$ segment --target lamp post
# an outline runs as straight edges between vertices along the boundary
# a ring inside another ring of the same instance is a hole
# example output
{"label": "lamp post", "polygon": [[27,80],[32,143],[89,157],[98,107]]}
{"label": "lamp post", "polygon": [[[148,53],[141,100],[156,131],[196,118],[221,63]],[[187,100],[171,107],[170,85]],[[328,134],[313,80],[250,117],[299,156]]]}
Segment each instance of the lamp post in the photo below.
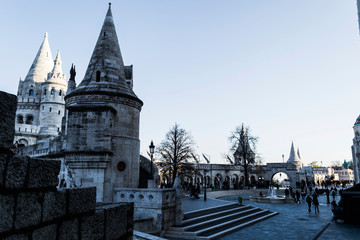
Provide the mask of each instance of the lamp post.
{"label": "lamp post", "polygon": [[153,143],[152,139],[151,142],[149,146],[151,161],[151,174],[150,179],[153,180],[153,157],[155,146]]}
{"label": "lamp post", "polygon": [[207,170],[204,170],[204,201],[207,201],[206,188],[207,188],[206,179],[207,177],[206,176]]}

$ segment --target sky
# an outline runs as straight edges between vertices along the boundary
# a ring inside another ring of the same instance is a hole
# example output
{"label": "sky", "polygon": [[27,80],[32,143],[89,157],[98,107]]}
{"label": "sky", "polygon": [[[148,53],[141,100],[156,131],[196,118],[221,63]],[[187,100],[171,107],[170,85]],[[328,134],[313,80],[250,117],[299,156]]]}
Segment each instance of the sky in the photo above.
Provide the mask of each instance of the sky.
{"label": "sky", "polygon": [[[261,155],[263,162],[282,162],[282,156],[289,157],[291,142],[299,149],[304,165],[316,160],[326,166],[335,161],[350,160],[353,134],[353,125],[360,112],[359,100],[360,78],[360,40],[355,0],[226,0],[184,0],[180,1],[156,0],[112,1],[112,12],[125,65],[134,65],[134,91],[144,103],[141,113],[140,126],[141,153],[145,154],[152,139],[156,147],[164,138],[167,131],[176,123],[192,134],[197,154],[208,154],[212,163],[227,163],[222,154],[227,153],[230,146],[228,139],[231,132],[243,123],[251,128],[252,134],[258,137],[257,152]],[[84,75],[108,8],[108,1],[94,0],[30,1],[28,0],[2,1],[0,12],[0,63],[1,69],[0,90],[16,94],[19,78],[24,79],[41,44],[45,32],[49,33],[49,41],[53,57],[60,48],[64,71],[69,78],[70,64],[75,63],[77,71],[76,82],[80,83]]]}

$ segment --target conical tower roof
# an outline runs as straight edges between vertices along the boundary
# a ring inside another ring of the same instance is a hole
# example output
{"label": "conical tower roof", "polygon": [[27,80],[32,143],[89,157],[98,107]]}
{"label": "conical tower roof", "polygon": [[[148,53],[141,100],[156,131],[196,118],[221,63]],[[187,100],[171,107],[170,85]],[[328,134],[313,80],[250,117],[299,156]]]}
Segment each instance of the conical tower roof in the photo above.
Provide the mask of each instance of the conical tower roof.
{"label": "conical tower roof", "polygon": [[31,66],[25,79],[25,81],[30,81],[32,80],[36,82],[44,82],[47,78],[49,72],[51,72],[54,63],[53,62],[52,56],[49,43],[48,40],[48,35],[49,34],[45,33],[44,39],[36,56]]}
{"label": "conical tower roof", "polygon": [[125,81],[125,69],[119,45],[115,27],[111,10],[111,3],[109,7],[100,33],[92,55],[84,78],[79,85],[70,95],[84,94],[88,94],[92,92],[108,92],[106,93],[125,95],[142,103],[137,97],[129,85]]}
{"label": "conical tower roof", "polygon": [[65,83],[66,84],[65,76],[62,69],[62,63],[61,59],[60,50],[58,50],[56,58],[54,61],[54,66],[52,71],[47,81],[52,81]]}
{"label": "conical tower roof", "polygon": [[292,142],[289,158],[287,161],[288,163],[292,163],[297,165],[298,167],[300,163],[301,166],[301,161],[296,152],[293,142]]}

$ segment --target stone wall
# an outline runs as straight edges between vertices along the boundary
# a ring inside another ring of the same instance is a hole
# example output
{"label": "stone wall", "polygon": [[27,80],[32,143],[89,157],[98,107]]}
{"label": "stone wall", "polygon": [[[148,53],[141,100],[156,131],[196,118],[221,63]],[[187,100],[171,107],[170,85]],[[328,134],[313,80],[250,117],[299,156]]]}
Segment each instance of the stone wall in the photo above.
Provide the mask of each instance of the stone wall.
{"label": "stone wall", "polygon": [[8,240],[13,239],[55,239],[59,240],[64,239],[132,239],[133,231],[133,217],[134,207],[132,203],[100,204],[96,205],[96,187],[85,188],[56,189],[61,162],[56,160],[47,160],[31,158],[24,156],[14,156],[12,152],[8,150],[12,143],[14,136],[14,124],[16,105],[16,97],[0,91],[1,129],[0,136],[0,239]]}
{"label": "stone wall", "polygon": [[55,189],[58,182],[57,176],[60,169],[60,161],[51,161],[47,160],[33,159],[26,157],[13,157],[7,158],[7,155],[2,154],[0,160],[0,239],[109,239],[131,239],[133,227],[133,203],[104,204],[96,206],[96,191],[95,187],[85,188]]}
{"label": "stone wall", "polygon": [[8,150],[12,146],[14,137],[14,131],[15,121],[14,123],[16,109],[17,105],[17,99],[15,95],[10,94],[0,91],[0,137],[0,147],[0,151],[3,152],[4,150]]}

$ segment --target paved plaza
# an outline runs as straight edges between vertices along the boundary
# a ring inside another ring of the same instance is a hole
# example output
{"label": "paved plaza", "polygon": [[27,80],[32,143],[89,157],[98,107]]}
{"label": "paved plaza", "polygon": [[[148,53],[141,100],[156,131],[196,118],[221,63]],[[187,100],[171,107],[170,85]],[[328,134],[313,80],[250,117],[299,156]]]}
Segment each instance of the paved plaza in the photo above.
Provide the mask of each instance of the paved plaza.
{"label": "paved plaza", "polygon": [[[303,200],[301,204],[273,204],[252,202],[248,200],[248,196],[244,196],[243,204],[270,210],[271,211],[279,212],[279,215],[275,216],[264,221],[260,222],[221,238],[223,240],[246,239],[300,239],[304,240],[311,239],[329,239],[333,240],[340,239],[360,239],[360,226],[344,224],[340,220],[336,224],[332,219],[331,205],[326,203],[326,196],[320,196],[319,199],[320,204],[319,208],[320,214],[314,214],[314,206],[309,214],[307,204]],[[183,200],[184,212],[226,204],[230,202],[237,201],[237,196],[228,196],[218,199],[208,198],[206,202],[202,200],[204,196],[200,196],[200,199],[196,200],[185,198]],[[337,196],[337,202],[340,196]]]}

